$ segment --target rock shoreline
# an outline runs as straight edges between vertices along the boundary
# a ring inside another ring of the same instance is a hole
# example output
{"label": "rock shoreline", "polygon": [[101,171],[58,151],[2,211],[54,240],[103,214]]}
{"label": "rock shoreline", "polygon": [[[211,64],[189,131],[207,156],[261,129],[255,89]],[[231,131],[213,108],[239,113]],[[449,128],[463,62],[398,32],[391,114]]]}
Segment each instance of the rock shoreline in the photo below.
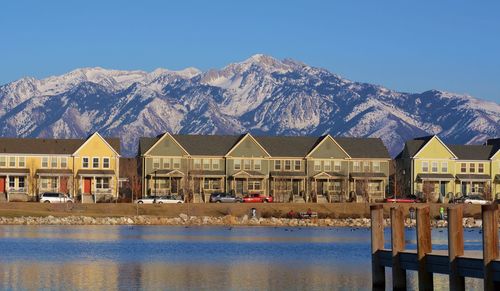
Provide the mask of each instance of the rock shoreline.
{"label": "rock shoreline", "polygon": [[[316,218],[308,219],[270,218],[249,218],[246,214],[242,217],[237,217],[229,215],[221,217],[197,216],[189,216],[185,214],[181,214],[177,217],[172,218],[155,216],[146,216],[142,215],[138,216],[110,217],[72,216],[57,217],[53,216],[37,217],[0,217],[0,225],[155,225],[178,226],[252,226],[275,226],[298,227],[338,227],[369,228],[371,223],[369,218],[350,218],[342,219]],[[479,219],[470,218],[463,218],[463,226],[467,228],[481,227],[483,222]],[[447,227],[447,222],[444,220],[431,220],[431,226],[435,228],[440,228]],[[415,220],[405,219],[405,227],[416,227]],[[390,220],[385,218],[384,223],[388,227],[390,224]]]}

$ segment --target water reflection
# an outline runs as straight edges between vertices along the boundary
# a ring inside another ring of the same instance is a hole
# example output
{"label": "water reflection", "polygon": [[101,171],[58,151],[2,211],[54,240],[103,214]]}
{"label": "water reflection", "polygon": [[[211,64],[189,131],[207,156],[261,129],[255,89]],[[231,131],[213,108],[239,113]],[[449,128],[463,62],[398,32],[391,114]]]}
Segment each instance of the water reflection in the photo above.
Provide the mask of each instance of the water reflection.
{"label": "water reflection", "polygon": [[[0,226],[0,289],[111,290],[135,289],[150,290],[251,290],[260,289],[285,290],[289,289],[326,290],[336,290],[371,289],[370,268],[370,231],[363,229],[306,228],[302,229],[268,228],[185,227],[73,226]],[[477,249],[476,241],[481,237],[477,231],[465,235],[466,245],[472,249]],[[447,288],[447,277],[435,275],[436,288]],[[438,249],[448,234],[434,231]],[[467,287],[475,289],[482,286],[480,280],[467,280]],[[406,239],[410,247],[415,244],[413,230],[408,230]],[[410,286],[415,289],[417,277],[412,273],[409,277]],[[390,274],[387,270],[388,287],[390,285]]]}

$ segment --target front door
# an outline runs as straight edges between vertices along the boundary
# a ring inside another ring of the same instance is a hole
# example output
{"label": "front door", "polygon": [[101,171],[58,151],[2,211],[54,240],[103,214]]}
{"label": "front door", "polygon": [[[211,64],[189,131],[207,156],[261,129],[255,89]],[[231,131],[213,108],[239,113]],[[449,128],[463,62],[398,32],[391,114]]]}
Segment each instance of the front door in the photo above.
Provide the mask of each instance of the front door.
{"label": "front door", "polygon": [[68,193],[68,178],[66,177],[60,177],[60,188],[59,186],[60,192],[64,193]]}
{"label": "front door", "polygon": [[299,191],[300,187],[300,180],[293,180],[292,183],[292,189],[293,195],[299,195],[300,189]]}
{"label": "front door", "polygon": [[84,178],[83,192],[86,194],[90,194],[91,192],[91,178]]}
{"label": "front door", "polygon": [[243,195],[243,190],[244,186],[243,184],[243,180],[239,179],[237,179],[236,182],[236,193],[241,195],[242,193]]}
{"label": "front door", "polygon": [[173,178],[171,181],[171,194],[177,194],[178,192],[180,180],[179,178]]}
{"label": "front door", "polygon": [[440,192],[443,197],[446,195],[446,182],[441,182],[440,185]]}
{"label": "front door", "polygon": [[0,193],[5,193],[5,177],[0,177]]}
{"label": "front door", "polygon": [[317,181],[317,194],[319,195],[323,195],[325,188],[324,190],[325,183],[322,181]]}
{"label": "front door", "polygon": [[463,196],[467,195],[467,185],[466,183],[462,183],[461,186],[462,190],[461,188],[462,194]]}

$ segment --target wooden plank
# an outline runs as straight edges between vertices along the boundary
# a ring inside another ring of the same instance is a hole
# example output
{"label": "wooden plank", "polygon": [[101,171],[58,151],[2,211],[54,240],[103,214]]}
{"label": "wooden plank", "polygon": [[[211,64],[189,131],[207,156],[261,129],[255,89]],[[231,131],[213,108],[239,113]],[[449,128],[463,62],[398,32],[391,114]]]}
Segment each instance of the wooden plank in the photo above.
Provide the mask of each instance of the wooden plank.
{"label": "wooden plank", "polygon": [[390,212],[391,216],[391,243],[393,262],[392,270],[393,290],[406,290],[406,271],[402,267],[400,261],[400,257],[399,253],[405,249],[404,217],[402,209],[397,206],[396,207],[392,207]]}
{"label": "wooden plank", "polygon": [[483,248],[484,286],[484,290],[500,290],[500,282],[494,280],[494,271],[492,261],[498,259],[498,225],[497,221],[498,215],[498,208],[496,203],[488,205],[482,205],[482,224],[483,232],[482,230]]}
{"label": "wooden plank", "polygon": [[382,265],[379,258],[378,251],[384,249],[384,236],[383,213],[383,205],[379,204],[370,206],[371,218],[371,240],[372,262],[372,283],[373,287],[378,288],[385,289],[385,270],[384,265]]}
{"label": "wooden plank", "polygon": [[427,254],[432,252],[431,230],[430,215],[430,209],[428,205],[423,207],[418,207],[416,213],[417,217],[417,250],[418,270],[418,274],[419,290],[433,290],[433,274],[427,270],[426,266],[426,262]]}
{"label": "wooden plank", "polygon": [[457,256],[463,256],[464,252],[463,226],[462,222],[463,216],[463,209],[462,205],[455,205],[448,208],[448,244],[449,266],[449,284],[450,290],[465,290],[465,282],[464,277],[460,275],[458,268]]}

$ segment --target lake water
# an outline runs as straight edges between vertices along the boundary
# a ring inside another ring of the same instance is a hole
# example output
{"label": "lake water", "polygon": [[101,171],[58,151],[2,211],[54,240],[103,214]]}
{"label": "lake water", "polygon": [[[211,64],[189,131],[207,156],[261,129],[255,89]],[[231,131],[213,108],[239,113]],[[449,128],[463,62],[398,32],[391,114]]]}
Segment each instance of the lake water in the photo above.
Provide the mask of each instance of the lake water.
{"label": "lake water", "polygon": [[[330,228],[214,227],[124,226],[0,226],[0,290],[35,290],[39,289],[74,290],[355,290],[371,289],[370,229]],[[465,230],[465,242],[467,250],[481,250],[481,236],[478,230]],[[434,249],[446,249],[447,235],[445,230],[433,230]],[[435,275],[436,290],[448,288],[447,276]],[[482,281],[466,278],[467,289],[482,289]],[[406,236],[408,247],[415,248],[415,229],[409,229]],[[416,274],[410,274],[409,281],[411,288],[416,288]],[[390,287],[390,270],[386,271]]]}

